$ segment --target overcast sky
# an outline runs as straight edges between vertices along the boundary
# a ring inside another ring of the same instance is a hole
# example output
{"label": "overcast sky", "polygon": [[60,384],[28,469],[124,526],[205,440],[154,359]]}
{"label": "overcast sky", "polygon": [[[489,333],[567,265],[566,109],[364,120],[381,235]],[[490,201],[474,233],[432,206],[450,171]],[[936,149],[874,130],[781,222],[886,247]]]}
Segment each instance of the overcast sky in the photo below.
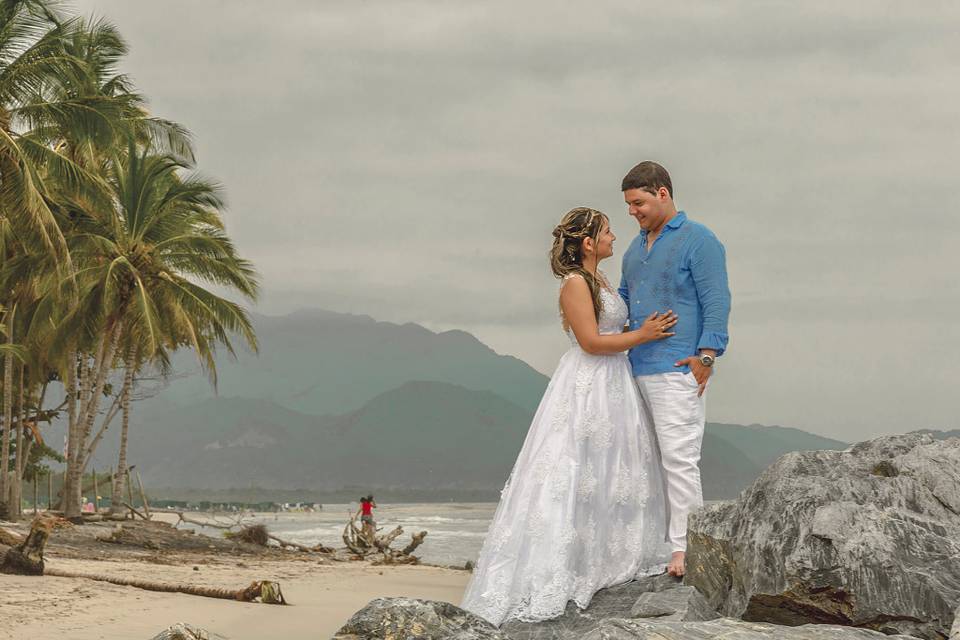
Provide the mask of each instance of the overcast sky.
{"label": "overcast sky", "polygon": [[[715,231],[726,246],[733,301],[730,350],[721,360],[708,402],[709,420],[791,426],[847,440],[926,427],[958,428],[955,378],[960,371],[960,287],[958,280],[960,129],[960,12],[956,3],[830,2],[557,2],[243,1],[211,0],[85,0],[74,5],[117,24],[132,49],[126,68],[157,114],[179,121],[195,132],[201,170],[224,183],[230,203],[228,230],[263,274],[265,295],[257,310],[271,315],[314,306],[472,333],[499,352],[518,356],[549,375],[567,344],[557,322],[556,284],[545,259],[555,222],[573,206],[589,205],[611,214],[619,254],[638,230],[622,204],[619,179],[637,161],[656,158],[672,172],[678,206]],[[603,264],[611,279],[619,280],[619,255]]]}

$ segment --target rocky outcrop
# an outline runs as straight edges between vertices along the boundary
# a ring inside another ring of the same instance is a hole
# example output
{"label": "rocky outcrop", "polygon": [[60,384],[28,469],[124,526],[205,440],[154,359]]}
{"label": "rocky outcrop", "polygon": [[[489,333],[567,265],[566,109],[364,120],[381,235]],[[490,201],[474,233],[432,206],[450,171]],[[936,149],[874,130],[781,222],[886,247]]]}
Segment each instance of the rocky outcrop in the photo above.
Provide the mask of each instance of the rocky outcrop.
{"label": "rocky outcrop", "polygon": [[[642,584],[633,583],[600,591],[584,614],[576,617],[569,611],[558,619],[532,624],[508,623],[498,631],[467,612],[447,603],[399,598],[376,600],[359,612],[334,636],[334,640],[466,640],[493,638],[500,640],[836,640],[888,640],[892,637],[870,630],[824,625],[810,625],[787,627],[723,618],[706,621],[667,621],[660,619],[631,619],[626,617],[637,602],[631,602],[640,590],[651,587],[651,581]],[[676,586],[676,580],[658,581],[663,590],[639,593],[639,597],[689,593],[688,588]],[[911,640],[908,636],[891,636],[900,640]]]}
{"label": "rocky outcrop", "polygon": [[408,638],[419,640],[510,640],[507,636],[485,620],[449,603],[407,598],[382,598],[374,600],[352,616],[332,639],[337,640],[404,640]]}
{"label": "rocky outcrop", "polygon": [[645,593],[638,598],[630,612],[630,618],[654,618],[657,622],[668,621],[707,621],[722,617],[712,609],[704,597],[694,587],[680,586],[666,591]]}
{"label": "rocky outcrop", "polygon": [[680,580],[665,574],[647,577],[633,582],[604,589],[595,594],[588,608],[582,611],[571,602],[562,616],[554,619],[535,623],[512,621],[507,622],[500,628],[513,640],[552,640],[562,638],[581,638],[610,618],[628,618],[638,599],[647,594],[663,593],[683,585]]}
{"label": "rocky outcrop", "polygon": [[[786,627],[770,624],[749,622],[727,618],[722,618],[711,621],[695,622],[656,622],[644,620],[610,619],[583,637],[582,640],[891,640],[916,640],[908,636],[901,635],[889,636],[874,631],[829,625],[806,625],[795,627]],[[569,640],[573,640],[574,636],[569,636]]]}
{"label": "rocky outcrop", "polygon": [[710,606],[727,616],[794,626],[806,623],[840,624],[937,640],[947,638],[960,597],[960,439],[936,441],[924,433],[880,438],[852,446],[848,451],[791,452],[778,460],[736,501],[709,506],[690,517],[686,583],[704,594]]}
{"label": "rocky outcrop", "polygon": [[219,640],[222,636],[213,635],[202,629],[183,623],[178,623],[169,627],[150,640]]}

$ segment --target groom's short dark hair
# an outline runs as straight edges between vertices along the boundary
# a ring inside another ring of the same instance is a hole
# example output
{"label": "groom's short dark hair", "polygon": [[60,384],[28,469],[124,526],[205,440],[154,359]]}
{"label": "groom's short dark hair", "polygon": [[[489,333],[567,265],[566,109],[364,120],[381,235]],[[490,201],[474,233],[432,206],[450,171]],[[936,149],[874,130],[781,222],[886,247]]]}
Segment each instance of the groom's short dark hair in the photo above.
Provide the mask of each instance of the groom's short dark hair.
{"label": "groom's short dark hair", "polygon": [[654,194],[662,187],[666,187],[672,199],[673,195],[672,181],[669,174],[663,166],[653,161],[644,161],[633,167],[623,179],[621,191],[625,191],[633,189],[641,189]]}

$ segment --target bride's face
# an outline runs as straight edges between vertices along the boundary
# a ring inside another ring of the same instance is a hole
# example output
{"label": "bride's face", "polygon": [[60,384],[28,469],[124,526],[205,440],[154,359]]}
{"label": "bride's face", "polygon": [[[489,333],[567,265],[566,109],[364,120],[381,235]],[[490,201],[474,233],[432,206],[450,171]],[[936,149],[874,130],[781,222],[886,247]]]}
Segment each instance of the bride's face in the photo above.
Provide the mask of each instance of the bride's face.
{"label": "bride's face", "polygon": [[610,257],[614,254],[613,249],[613,243],[616,238],[610,229],[608,222],[604,222],[597,239],[597,261]]}

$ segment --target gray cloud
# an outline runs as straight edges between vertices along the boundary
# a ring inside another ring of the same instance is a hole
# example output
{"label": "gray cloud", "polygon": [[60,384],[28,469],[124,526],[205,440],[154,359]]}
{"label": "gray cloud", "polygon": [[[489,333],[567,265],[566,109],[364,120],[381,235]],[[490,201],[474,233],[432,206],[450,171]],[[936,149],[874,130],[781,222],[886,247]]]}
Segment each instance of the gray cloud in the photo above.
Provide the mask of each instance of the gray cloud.
{"label": "gray cloud", "polygon": [[[654,3],[600,2],[559,6],[555,3],[323,2],[135,2],[87,0],[76,5],[114,20],[133,47],[128,68],[159,114],[181,121],[196,133],[202,170],[224,181],[232,205],[228,229],[264,274],[266,295],[259,310],[273,314],[311,305],[472,332],[499,351],[518,355],[548,373],[566,345],[556,321],[556,284],[544,263],[550,230],[564,210],[586,203],[611,213],[620,251],[637,230],[620,201],[619,178],[638,159],[657,158],[673,171],[679,205],[713,229],[726,244],[734,299],[731,347],[710,396],[711,420],[778,423],[849,439],[925,426],[957,427],[949,389],[960,299],[954,243],[960,236],[956,168],[960,163],[958,6],[927,2],[919,8],[884,2],[807,3],[713,2]],[[605,267],[613,279],[620,276],[616,257]]]}

